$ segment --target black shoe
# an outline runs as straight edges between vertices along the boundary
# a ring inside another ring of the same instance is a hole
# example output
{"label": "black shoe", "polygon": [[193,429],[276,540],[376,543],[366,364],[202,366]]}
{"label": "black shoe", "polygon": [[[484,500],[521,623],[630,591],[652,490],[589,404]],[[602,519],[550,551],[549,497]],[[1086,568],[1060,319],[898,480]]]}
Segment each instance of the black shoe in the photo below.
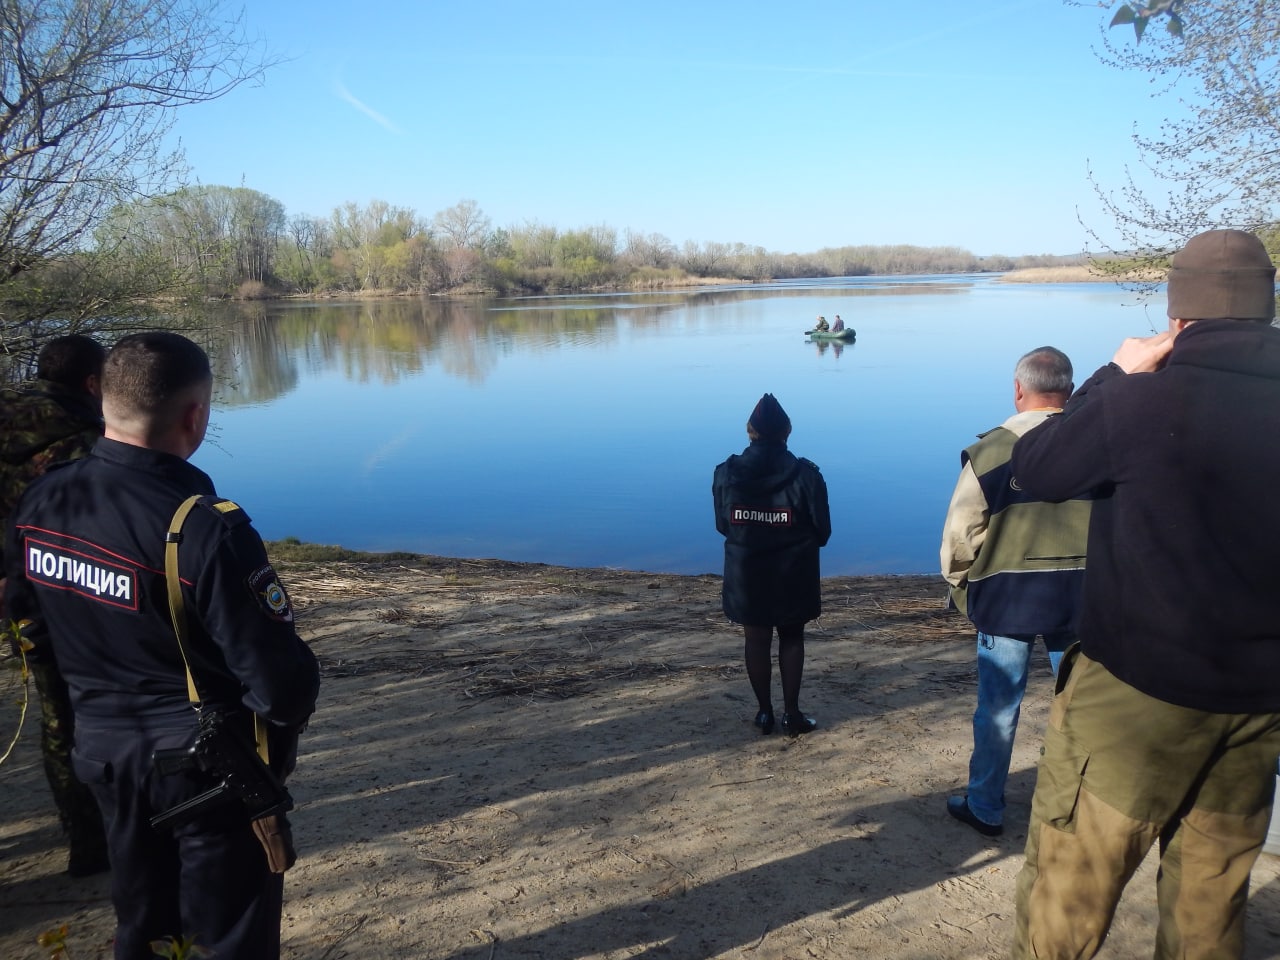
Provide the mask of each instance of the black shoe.
{"label": "black shoe", "polygon": [[950,797],[947,802],[947,811],[954,818],[971,827],[981,834],[988,837],[995,837],[1003,834],[1003,824],[989,824],[977,818],[968,806],[967,797]]}
{"label": "black shoe", "polygon": [[817,728],[817,721],[800,713],[794,714],[784,713],[781,723],[782,732],[788,736],[794,737],[811,732]]}
{"label": "black shoe", "polygon": [[775,728],[775,718],[772,711],[760,711],[756,716],[754,720],[754,725],[760,729],[762,735],[767,735],[772,734]]}

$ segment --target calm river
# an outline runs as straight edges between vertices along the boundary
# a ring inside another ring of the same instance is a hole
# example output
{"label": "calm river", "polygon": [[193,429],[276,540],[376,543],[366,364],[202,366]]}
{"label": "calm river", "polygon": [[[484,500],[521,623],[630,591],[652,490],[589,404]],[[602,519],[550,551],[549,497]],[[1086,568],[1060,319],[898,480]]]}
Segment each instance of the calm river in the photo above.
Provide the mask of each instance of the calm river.
{"label": "calm river", "polygon": [[[714,465],[746,445],[745,421],[761,393],[774,392],[794,421],[790,449],[818,463],[829,485],[834,534],[822,557],[824,574],[935,572],[940,528],[964,445],[1012,413],[1012,370],[1018,355],[1045,343],[1065,350],[1076,365],[1078,383],[1108,360],[1122,337],[1164,329],[1163,297],[1148,305],[1112,284],[1012,285],[986,277],[854,278],[684,292],[498,300],[271,303],[237,310],[218,351],[221,380],[210,439],[192,460],[216,481],[220,493],[243,503],[265,539],[289,537],[347,547],[683,573],[719,572],[722,543],[714,528],[709,485]],[[852,346],[814,345],[802,336],[817,314],[840,315],[858,334]]]}

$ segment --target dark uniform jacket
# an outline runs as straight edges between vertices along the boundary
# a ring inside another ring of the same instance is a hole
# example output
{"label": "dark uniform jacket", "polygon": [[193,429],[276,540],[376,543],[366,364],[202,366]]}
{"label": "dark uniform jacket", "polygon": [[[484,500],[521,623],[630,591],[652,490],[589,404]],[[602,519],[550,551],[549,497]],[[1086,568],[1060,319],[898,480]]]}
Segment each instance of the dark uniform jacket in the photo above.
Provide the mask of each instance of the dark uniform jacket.
{"label": "dark uniform jacket", "polygon": [[789,452],[784,443],[756,440],[740,455],[731,456],[715,469],[713,487],[717,530],[726,537],[722,599],[724,614],[737,623],[755,626],[802,624],[818,617],[821,610],[819,548],[828,543],[831,529],[826,483],[816,465]]}
{"label": "dark uniform jacket", "polygon": [[229,707],[242,705],[278,727],[298,727],[313,711],[318,688],[318,668],[313,654],[295,633],[291,606],[243,509],[217,498],[208,475],[176,456],[101,438],[88,457],[55,467],[29,487],[15,510],[6,553],[8,615],[15,620],[30,619],[36,649],[50,644],[68,685],[78,725],[136,727],[194,724],[181,656],[170,618],[164,572],[165,535],[175,509],[190,494],[207,495],[186,520],[179,552],[179,566],[189,623],[191,668],[209,703]]}
{"label": "dark uniform jacket", "polygon": [[1091,489],[1097,492],[1090,524],[1080,635],[1083,652],[1139,691],[1174,705],[1220,713],[1280,713],[1280,591],[1276,586],[1276,553],[1280,538],[1280,330],[1259,322],[1202,320],[1179,333],[1163,371],[1128,375],[1109,363],[1079,388],[1062,412],[1017,441],[1012,462],[1019,481],[1033,496],[1061,500]]}

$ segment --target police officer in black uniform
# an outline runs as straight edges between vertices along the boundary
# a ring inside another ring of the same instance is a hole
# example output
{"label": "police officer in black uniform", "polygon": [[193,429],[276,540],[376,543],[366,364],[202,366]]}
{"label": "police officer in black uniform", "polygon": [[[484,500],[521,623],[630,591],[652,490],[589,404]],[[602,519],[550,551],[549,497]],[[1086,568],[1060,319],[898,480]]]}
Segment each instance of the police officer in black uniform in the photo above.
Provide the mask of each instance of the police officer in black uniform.
{"label": "police officer in black uniform", "polygon": [[317,660],[294,630],[292,609],[246,513],[232,502],[217,498],[210,477],[186,462],[205,438],[213,378],[203,349],[177,333],[151,332],[125,337],[109,353],[102,376],[105,434],[87,457],[53,469],[30,487],[15,510],[5,553],[7,610],[33,644],[50,646],[68,684],[77,721],[73,757],[76,775],[93,789],[106,821],[117,927],[116,960],[150,959],[152,939],[188,936],[220,957],[248,960],[278,959],[283,876],[272,872],[241,802],[219,804],[174,829],[155,829],[149,819],[211,788],[210,778],[196,769],[161,776],[152,764],[155,750],[188,748],[197,736],[197,713],[189,699],[186,669],[170,617],[164,569],[165,536],[176,508],[191,494],[203,495],[184,525],[178,561],[189,632],[186,654],[206,711],[221,710],[248,730],[256,713],[270,730],[271,763],[282,777],[293,763],[297,734],[314,709],[318,688]]}
{"label": "police officer in black uniform", "polygon": [[746,424],[750,447],[716,467],[712,486],[717,530],[726,537],[722,600],[725,616],[744,627],[746,670],[759,707],[754,723],[765,735],[773,732],[776,723],[771,700],[771,646],[775,626],[779,637],[778,658],[783,694],[782,732],[793,737],[816,729],[816,721],[800,712],[799,698],[804,658],[804,625],[821,612],[819,549],[828,542],[831,532],[827,488],[818,466],[787,451],[791,421],[772,393],[763,395]]}

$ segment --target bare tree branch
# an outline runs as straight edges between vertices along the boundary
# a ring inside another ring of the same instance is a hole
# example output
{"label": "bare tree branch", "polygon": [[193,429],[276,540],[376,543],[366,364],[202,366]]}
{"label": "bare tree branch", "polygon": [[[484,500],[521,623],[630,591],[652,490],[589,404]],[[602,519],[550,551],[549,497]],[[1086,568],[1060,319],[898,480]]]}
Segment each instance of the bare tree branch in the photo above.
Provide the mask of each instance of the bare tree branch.
{"label": "bare tree branch", "polygon": [[[162,145],[178,108],[219,98],[245,82],[258,82],[272,62],[258,41],[246,36],[240,12],[227,12],[221,0],[0,0],[0,349],[22,321],[21,309],[34,309],[28,296],[34,290],[10,290],[9,285],[27,272],[81,252],[90,233],[115,207],[173,190],[185,172],[182,156]],[[55,307],[56,297],[41,310]]]}
{"label": "bare tree branch", "polygon": [[[1280,26],[1273,0],[1181,0],[1132,6],[1136,16],[1178,18],[1176,30],[1139,32],[1137,41],[1103,27],[1098,54],[1101,61],[1119,69],[1147,73],[1157,87],[1153,96],[1173,101],[1169,117],[1155,132],[1136,130],[1133,138],[1148,175],[1140,178],[1128,170],[1121,188],[1113,191],[1094,179],[1095,189],[1118,226],[1127,249],[1157,253],[1178,248],[1188,238],[1208,228],[1233,227],[1263,234],[1276,220],[1280,204]],[[1111,25],[1135,22],[1118,16]]]}

